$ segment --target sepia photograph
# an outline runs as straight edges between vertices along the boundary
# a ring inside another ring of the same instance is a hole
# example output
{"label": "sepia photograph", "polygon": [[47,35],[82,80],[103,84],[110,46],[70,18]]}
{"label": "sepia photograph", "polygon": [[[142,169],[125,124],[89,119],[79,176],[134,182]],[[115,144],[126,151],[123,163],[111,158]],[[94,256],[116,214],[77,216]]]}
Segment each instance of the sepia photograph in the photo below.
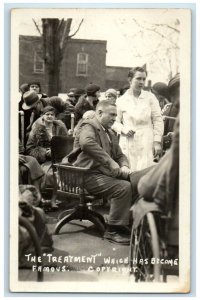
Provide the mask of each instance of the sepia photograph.
{"label": "sepia photograph", "polygon": [[11,61],[10,84],[10,148],[10,259],[10,292],[132,293],[189,293],[191,284],[190,275],[190,213],[191,205],[190,192],[191,103],[191,10],[187,8],[144,8],[134,8],[21,8],[11,10],[11,40],[10,45]]}

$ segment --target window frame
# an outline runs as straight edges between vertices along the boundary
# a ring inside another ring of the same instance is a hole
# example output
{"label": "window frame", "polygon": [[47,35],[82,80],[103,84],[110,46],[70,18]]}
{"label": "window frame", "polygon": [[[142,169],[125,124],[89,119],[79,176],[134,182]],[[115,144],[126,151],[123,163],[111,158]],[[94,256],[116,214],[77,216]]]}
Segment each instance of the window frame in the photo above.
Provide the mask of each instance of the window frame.
{"label": "window frame", "polygon": [[[34,53],[33,69],[33,72],[39,74],[44,74],[45,72],[45,66],[44,59],[42,59],[40,54],[38,53],[42,53],[38,50],[35,50]],[[37,63],[41,63],[42,64],[42,68],[37,68]]]}
{"label": "window frame", "polygon": [[[77,53],[77,59],[76,72],[76,76],[78,76],[87,77],[88,75],[88,57],[89,57],[88,53],[84,52],[81,52]],[[80,73],[79,67],[80,65],[84,65],[86,69],[86,71],[83,75],[83,73]],[[85,55],[85,59],[84,60],[80,59],[80,56],[84,54]]]}

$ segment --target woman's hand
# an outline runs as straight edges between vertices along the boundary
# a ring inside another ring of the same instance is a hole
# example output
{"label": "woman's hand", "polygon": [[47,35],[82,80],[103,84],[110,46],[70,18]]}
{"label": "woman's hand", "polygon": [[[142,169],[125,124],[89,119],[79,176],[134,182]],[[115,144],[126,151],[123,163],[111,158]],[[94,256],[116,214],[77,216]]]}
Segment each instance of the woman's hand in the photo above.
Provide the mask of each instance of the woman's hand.
{"label": "woman's hand", "polygon": [[159,156],[160,157],[162,153],[162,149],[161,144],[160,142],[155,142],[154,140],[153,145],[153,152],[154,158]]}
{"label": "woman's hand", "polygon": [[123,134],[129,137],[133,136],[135,133],[136,132],[130,129],[123,129],[122,131],[122,135]]}

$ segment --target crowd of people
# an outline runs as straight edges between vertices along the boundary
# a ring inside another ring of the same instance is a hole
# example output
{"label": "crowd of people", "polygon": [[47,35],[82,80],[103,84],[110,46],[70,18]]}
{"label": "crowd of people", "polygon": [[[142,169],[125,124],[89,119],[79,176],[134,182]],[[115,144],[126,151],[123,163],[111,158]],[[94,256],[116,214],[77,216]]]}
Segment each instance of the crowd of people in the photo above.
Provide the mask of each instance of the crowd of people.
{"label": "crowd of people", "polygon": [[[85,180],[85,187],[90,193],[110,200],[110,209],[104,238],[117,243],[128,244],[130,239],[128,235],[130,218],[130,208],[139,193],[151,201],[155,199],[162,208],[169,202],[169,191],[177,190],[177,176],[178,168],[178,159],[174,161],[174,156],[178,157],[178,127],[180,75],[176,74],[167,84],[160,82],[155,83],[150,90],[145,90],[145,81],[148,74],[143,67],[135,67],[128,72],[128,83],[126,87],[116,90],[111,87],[102,94],[101,88],[95,83],[91,83],[82,88],[71,88],[67,93],[65,101],[56,95],[49,97],[43,93],[39,82],[24,83],[20,87],[21,98],[19,104],[19,112],[23,112],[23,123],[19,120],[19,184],[28,184],[33,185],[41,192],[47,187],[52,187],[54,183],[51,170],[51,140],[53,136],[74,136],[74,146],[72,152],[66,154],[62,162],[81,167],[88,167],[92,170]],[[58,206],[55,199],[51,202],[51,208],[56,210]],[[172,184],[169,177],[174,179]]]}

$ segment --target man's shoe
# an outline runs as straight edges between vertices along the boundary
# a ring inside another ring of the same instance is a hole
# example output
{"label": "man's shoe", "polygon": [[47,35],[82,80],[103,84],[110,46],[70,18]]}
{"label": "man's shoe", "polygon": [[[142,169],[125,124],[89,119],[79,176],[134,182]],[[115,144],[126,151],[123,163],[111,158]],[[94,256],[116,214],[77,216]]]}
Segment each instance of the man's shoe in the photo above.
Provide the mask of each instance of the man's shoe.
{"label": "man's shoe", "polygon": [[110,241],[111,242],[117,243],[125,245],[129,245],[130,243],[130,238],[123,236],[119,233],[115,232],[111,232],[107,231],[104,234],[104,239],[106,239]]}
{"label": "man's shoe", "polygon": [[117,229],[117,232],[122,235],[129,236],[130,238],[131,232],[131,228],[130,230],[129,226],[121,225],[119,225]]}

